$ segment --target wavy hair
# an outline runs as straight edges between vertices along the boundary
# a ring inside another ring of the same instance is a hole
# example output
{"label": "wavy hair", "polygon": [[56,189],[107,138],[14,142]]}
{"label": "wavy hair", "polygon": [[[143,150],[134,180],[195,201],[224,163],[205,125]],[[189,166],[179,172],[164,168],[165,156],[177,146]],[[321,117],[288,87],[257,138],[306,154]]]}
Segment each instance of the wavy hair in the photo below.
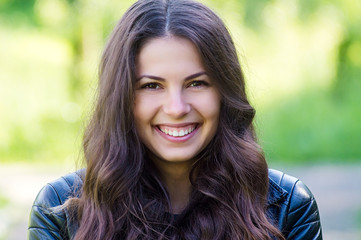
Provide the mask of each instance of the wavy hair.
{"label": "wavy hair", "polygon": [[[125,239],[230,239],[234,240],[263,239],[284,239],[278,229],[272,225],[266,214],[266,204],[268,188],[268,168],[262,152],[256,141],[252,122],[255,112],[247,100],[244,79],[233,42],[221,19],[213,12],[202,4],[188,0],[140,0],[131,6],[114,29],[105,48],[100,66],[98,96],[96,107],[84,135],[83,145],[85,161],[87,166],[80,198],[69,199],[69,206],[74,207],[79,225],[75,236],[76,240],[92,239],[96,240]],[[220,118],[217,133],[210,143],[199,155],[190,173],[192,187],[191,200],[186,209],[179,215],[169,214],[170,203],[167,191],[152,163],[147,156],[145,148],[139,139],[134,124],[133,114],[136,58],[141,48],[148,40],[165,36],[174,36],[188,39],[197,47],[206,71],[221,94],[222,98]]]}

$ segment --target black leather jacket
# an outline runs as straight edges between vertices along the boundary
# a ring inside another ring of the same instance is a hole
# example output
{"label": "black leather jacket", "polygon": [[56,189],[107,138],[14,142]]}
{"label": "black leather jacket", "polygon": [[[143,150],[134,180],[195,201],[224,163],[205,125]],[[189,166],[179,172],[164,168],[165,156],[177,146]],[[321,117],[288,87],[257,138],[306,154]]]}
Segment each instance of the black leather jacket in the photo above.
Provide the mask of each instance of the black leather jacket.
{"label": "black leather jacket", "polygon": [[[282,232],[286,239],[300,239],[304,240],[315,239],[322,239],[322,234],[319,214],[316,202],[312,194],[306,186],[300,181],[293,177],[276,170],[269,170],[269,182],[268,203],[267,210],[270,217],[276,221],[278,227]],[[79,176],[79,172],[69,174],[61,178],[46,185],[39,193],[32,207],[28,231],[28,239],[32,240],[39,239],[72,239],[77,229],[77,224],[69,222],[69,217],[67,212],[63,211],[55,213],[52,208],[62,205],[66,200],[73,193],[76,188],[81,186],[81,180]]]}

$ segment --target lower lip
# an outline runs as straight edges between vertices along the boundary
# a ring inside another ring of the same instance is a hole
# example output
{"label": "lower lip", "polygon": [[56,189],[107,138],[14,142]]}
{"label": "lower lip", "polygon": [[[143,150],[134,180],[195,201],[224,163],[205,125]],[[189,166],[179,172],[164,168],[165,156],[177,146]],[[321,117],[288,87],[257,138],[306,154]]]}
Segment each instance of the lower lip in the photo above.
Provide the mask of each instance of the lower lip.
{"label": "lower lip", "polygon": [[176,137],[168,135],[161,131],[158,127],[154,127],[159,134],[164,138],[169,141],[176,143],[180,143],[188,141],[191,138],[195,135],[198,130],[200,126],[198,125],[192,132],[184,136],[180,137]]}

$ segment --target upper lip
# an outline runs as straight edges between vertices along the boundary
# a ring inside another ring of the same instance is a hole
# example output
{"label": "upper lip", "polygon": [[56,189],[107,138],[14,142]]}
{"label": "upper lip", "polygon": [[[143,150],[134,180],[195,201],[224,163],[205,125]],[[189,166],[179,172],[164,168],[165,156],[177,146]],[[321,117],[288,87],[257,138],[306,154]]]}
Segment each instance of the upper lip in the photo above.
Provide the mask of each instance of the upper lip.
{"label": "upper lip", "polygon": [[200,123],[194,122],[188,122],[186,123],[176,123],[178,124],[172,123],[168,123],[156,124],[153,126],[164,127],[179,128],[185,127],[198,125]]}

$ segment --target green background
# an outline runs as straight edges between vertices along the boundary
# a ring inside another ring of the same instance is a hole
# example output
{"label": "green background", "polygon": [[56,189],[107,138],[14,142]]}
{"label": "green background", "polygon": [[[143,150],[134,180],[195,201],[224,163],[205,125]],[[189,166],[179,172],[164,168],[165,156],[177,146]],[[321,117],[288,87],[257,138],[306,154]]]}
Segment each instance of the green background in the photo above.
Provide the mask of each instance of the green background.
{"label": "green background", "polygon": [[[332,161],[353,162],[361,160],[361,106],[361,2],[356,0],[276,0],[272,1],[260,0],[209,0],[204,2],[211,7],[224,19],[234,38],[247,79],[249,96],[257,111],[256,123],[260,140],[269,161],[295,163]],[[80,145],[83,128],[92,109],[92,100],[96,86],[98,61],[107,36],[119,18],[132,1],[58,0],[0,0],[0,127],[0,162],[37,162],[53,164],[70,164],[81,155]]]}
{"label": "green background", "polygon": [[[270,165],[295,165],[361,163],[361,0],[203,0],[206,4],[216,11],[226,23],[235,42],[247,81],[247,88],[250,99],[257,111],[255,122],[260,144],[263,148]],[[98,62],[108,35],[118,20],[133,1],[87,0],[0,0],[0,168],[14,170],[14,174],[34,172],[41,166],[46,168],[45,172],[74,168],[77,161],[82,158],[81,148],[82,132],[92,111],[97,79]],[[5,220],[7,205],[12,213],[19,206],[7,199],[10,193],[0,192],[0,218]],[[0,220],[0,240],[4,235],[4,223]],[[29,215],[19,212],[20,219]],[[46,181],[39,179],[39,186],[43,185]]]}

